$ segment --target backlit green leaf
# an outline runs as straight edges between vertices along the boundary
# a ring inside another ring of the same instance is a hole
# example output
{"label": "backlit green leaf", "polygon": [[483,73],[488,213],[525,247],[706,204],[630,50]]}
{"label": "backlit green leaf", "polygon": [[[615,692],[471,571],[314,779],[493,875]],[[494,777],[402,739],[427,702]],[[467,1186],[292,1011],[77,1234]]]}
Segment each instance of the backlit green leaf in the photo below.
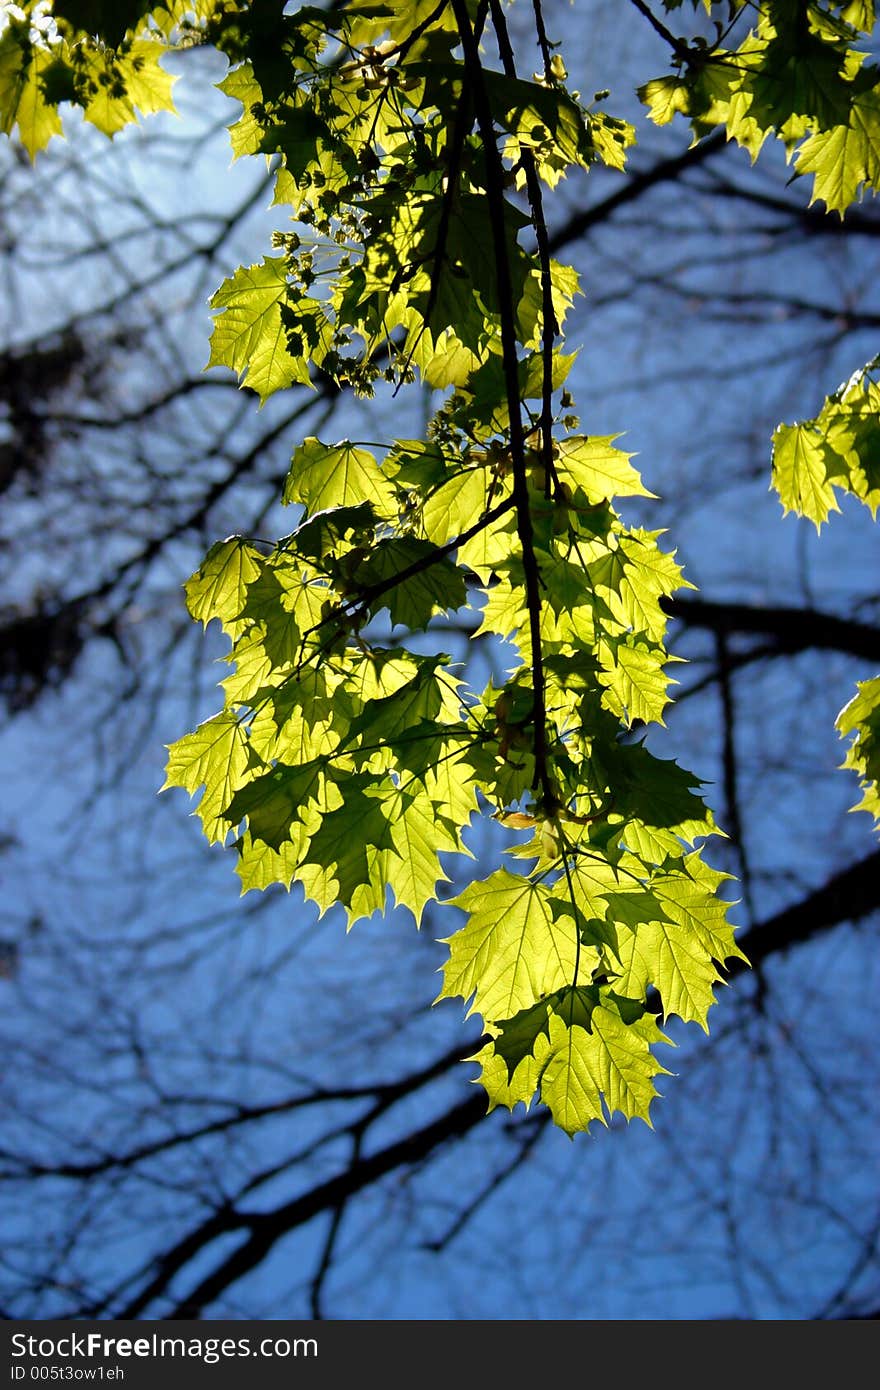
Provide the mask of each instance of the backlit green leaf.
{"label": "backlit green leaf", "polygon": [[844,768],[853,770],[858,774],[863,797],[853,809],[866,811],[874,817],[875,825],[880,826],[880,675],[870,680],[858,683],[858,693],[842,710],[836,722],[839,733],[843,736],[854,735],[843,764]]}
{"label": "backlit green leaf", "polygon": [[439,998],[459,995],[471,1004],[470,1012],[478,1012],[489,1021],[506,1019],[574,979],[578,934],[573,920],[557,922],[552,911],[550,891],[542,884],[517,876],[502,867],[482,883],[475,883],[450,902],[469,913],[468,924],[446,941],[451,955],[444,969],[444,985]]}
{"label": "backlit green leaf", "polygon": [[212,297],[211,306],[217,312],[211,339],[211,350],[208,366],[226,366],[236,373],[243,383],[258,393],[263,400],[276,391],[296,383],[309,385],[309,372],[305,361],[289,352],[281,310],[288,293],[286,266],[283,258],[266,258],[262,263],[239,269]]}
{"label": "backlit green leaf", "polygon": [[284,490],[283,502],[301,502],[311,516],[325,509],[369,501],[378,515],[392,514],[396,508],[393,488],[371,453],[346,441],[336,445],[325,445],[315,438],[309,438],[295,451]]}

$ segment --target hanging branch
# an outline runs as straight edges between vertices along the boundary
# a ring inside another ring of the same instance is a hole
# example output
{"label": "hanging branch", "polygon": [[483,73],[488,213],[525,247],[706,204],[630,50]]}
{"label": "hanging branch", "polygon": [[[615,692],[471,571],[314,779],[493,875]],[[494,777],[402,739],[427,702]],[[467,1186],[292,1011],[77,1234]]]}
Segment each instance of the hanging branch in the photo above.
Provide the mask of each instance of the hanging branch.
{"label": "hanging branch", "polygon": [[[542,390],[540,424],[541,440],[540,454],[545,480],[545,496],[549,499],[552,495],[559,504],[566,499],[554,464],[552,431],[553,357],[555,339],[559,329],[554,308],[548,231],[544,212],[541,185],[534,158],[530,150],[524,149],[520,158],[526,180],[528,198],[539,255],[542,298]],[[515,60],[503,11],[498,0],[491,0],[491,11],[505,74],[515,79],[517,75]]]}
{"label": "hanging branch", "polygon": [[[723,963],[739,957],[717,874],[698,845],[716,829],[693,775],[625,736],[635,726],[661,721],[669,700],[663,601],[682,586],[681,570],[653,533],[625,525],[614,499],[647,493],[636,469],[610,438],[553,434],[553,383],[575,360],[557,350],[578,277],[552,260],[542,185],[602,160],[619,171],[635,133],[626,122],[597,111],[587,120],[549,44],[539,4],[533,9],[545,78],[521,80],[500,0],[454,0],[417,18],[404,7],[358,6],[256,16],[250,5],[228,0],[210,38],[231,56],[230,93],[246,92],[244,114],[232,128],[236,150],[275,158],[275,199],[299,229],[274,236],[271,254],[232,273],[214,294],[210,365],[232,370],[261,399],[316,382],[368,398],[405,355],[441,398],[423,439],[380,440],[377,446],[307,437],[294,450],[282,497],[303,513],[286,537],[219,539],[184,588],[190,615],[206,625],[218,619],[232,644],[220,711],[169,746],[166,783],[194,794],[207,840],[233,846],[244,891],[297,881],[322,912],[340,908],[352,923],[394,902],[420,922],[428,905],[442,900],[466,919],[449,939],[441,998],[463,998],[484,1021],[486,1043],[476,1058],[490,1103],[512,1108],[537,1096],[569,1134],[615,1113],[648,1120],[664,1041],[648,999],[655,988],[665,1010],[705,1026]],[[447,618],[467,607],[477,590],[482,636],[509,640],[517,656],[500,689],[471,690],[439,647]],[[508,831],[532,826],[536,838],[493,870],[475,869],[459,896],[443,900],[444,855],[468,853],[467,827],[487,811]],[[262,1260],[273,1239],[258,1219],[229,1206],[210,1230],[246,1236],[229,1267],[243,1272]],[[137,101],[169,106],[168,75],[139,65]],[[107,51],[65,20],[87,72],[106,75]],[[503,71],[483,68],[478,41],[491,13]],[[505,198],[505,185],[523,171],[530,216]],[[205,1307],[223,1283],[209,1275],[185,1306]],[[184,1243],[157,1275],[162,1286],[191,1255]],[[530,400],[540,398],[539,449],[532,449]],[[125,88],[127,51],[113,60],[113,80]],[[545,499],[530,484],[530,468],[543,463]],[[536,239],[531,253],[518,240],[525,223]]]}
{"label": "hanging branch", "polygon": [[504,212],[504,171],[497,148],[494,124],[477,44],[463,0],[451,0],[463,49],[466,74],[473,90],[476,115],[484,150],[487,198],[492,229],[501,322],[502,355],[510,428],[510,450],[513,473],[513,491],[524,572],[530,636],[533,691],[533,748],[535,763],[534,786],[540,789],[544,810],[550,816],[559,804],[548,763],[545,687],[542,653],[540,575],[534,547],[534,534],[529,499],[525,441],[522,422],[516,330],[514,319],[512,282],[506,243]]}

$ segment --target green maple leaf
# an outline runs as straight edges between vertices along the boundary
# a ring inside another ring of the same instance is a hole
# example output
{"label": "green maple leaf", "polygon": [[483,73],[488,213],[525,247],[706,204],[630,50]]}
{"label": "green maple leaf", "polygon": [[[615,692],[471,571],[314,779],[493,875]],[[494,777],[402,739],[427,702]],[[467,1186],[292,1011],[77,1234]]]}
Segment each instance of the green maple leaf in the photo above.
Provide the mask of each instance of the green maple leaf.
{"label": "green maple leaf", "polygon": [[[516,315],[518,332],[523,342],[529,347],[540,348],[542,343],[543,307],[543,280],[540,272],[534,269],[526,279],[523,295],[518,303]],[[576,295],[580,293],[580,277],[573,269],[552,260],[549,263],[553,310],[560,331]]]}
{"label": "green maple leaf", "polygon": [[427,496],[422,508],[422,521],[427,538],[435,544],[442,545],[461,534],[494,503],[502,500],[504,493],[499,485],[493,493],[493,477],[487,467],[477,467],[463,470],[445,481],[442,485]]}
{"label": "green maple leaf", "polygon": [[185,585],[187,605],[191,616],[206,627],[211,620],[217,618],[227,627],[235,627],[246,605],[249,585],[260,576],[262,568],[262,555],[241,537],[233,536],[212,546],[201,566]]}
{"label": "green maple leaf", "polygon": [[672,659],[662,648],[603,641],[599,645],[604,667],[598,674],[598,679],[606,688],[606,706],[629,725],[635,720],[663,723],[663,712],[669,701],[668,688],[673,679],[665,674],[664,666]]}
{"label": "green maple leaf", "polygon": [[542,1068],[535,1054],[540,1050],[538,1040],[543,1034],[545,1043],[549,1033],[550,1019],[560,1006],[564,1007],[566,1025],[575,1019],[582,1023],[587,1023],[595,1003],[595,990],[580,987],[562,989],[506,1020],[500,1028],[488,1030],[494,1035],[492,1041],[470,1060],[481,1064],[480,1081],[487,1093],[490,1111],[500,1104],[511,1110],[521,1101],[528,1109],[540,1087]]}
{"label": "green maple leaf", "polygon": [[319,828],[312,837],[305,856],[306,862],[327,871],[327,878],[335,882],[335,891],[330,901],[338,900],[348,908],[353,919],[384,906],[387,877],[383,852],[393,847],[392,827],[389,812],[389,802],[395,791],[388,781],[378,782],[370,773],[340,776],[338,784],[343,803],[324,815]]}
{"label": "green maple leaf", "polygon": [[477,778],[465,755],[448,753],[419,775],[434,806],[435,837],[438,848],[473,856],[463,843],[462,832],[467,829],[473,815],[478,809],[476,784]]}
{"label": "green maple leaf", "polygon": [[728,138],[734,139],[756,158],[769,131],[751,115],[752,92],[745,90],[752,69],[760,65],[766,46],[765,40],[750,32],[735,55],[718,48],[712,58],[694,64],[681,75],[671,75],[650,81],[638,89],[638,95],[648,108],[652,120],[657,124],[667,124],[678,112],[690,118],[695,138],[699,139],[718,125],[726,125]]}
{"label": "green maple leaf", "polygon": [[370,585],[387,585],[411,566],[424,564],[424,569],[413,573],[405,580],[390,586],[370,604],[372,611],[376,612],[388,608],[393,623],[416,629],[426,628],[433,614],[457,609],[467,603],[463,571],[448,559],[436,559],[434,546],[429,542],[409,535],[380,541],[356,571],[355,581],[366,588],[368,596]]}
{"label": "green maple leaf", "polygon": [[392,852],[388,854],[385,861],[388,885],[392,888],[397,903],[410,909],[419,926],[425,905],[436,899],[438,882],[447,882],[439,861],[436,828],[436,810],[433,800],[421,789],[410,784],[408,788],[398,790],[388,803],[388,814],[391,827]]}
{"label": "green maple leaf", "polygon": [[580,488],[591,503],[618,496],[655,496],[644,487],[637,471],[629,462],[631,456],[613,447],[614,436],[602,437],[571,437],[559,443],[556,467],[560,477],[575,487]]}
{"label": "green maple leaf", "polygon": [[[301,651],[302,633],[295,615],[301,604],[304,586],[291,583],[289,574],[280,573],[271,563],[265,564],[255,579],[247,583],[244,604],[241,610],[241,626],[246,626],[251,637],[257,636],[272,667],[277,669],[292,668],[297,662]],[[312,613],[308,614],[307,625],[312,626]]]}
{"label": "green maple leaf", "polygon": [[413,778],[423,781],[426,773],[433,769],[444,759],[455,755],[450,749],[456,749],[457,737],[463,732],[459,726],[445,726],[432,719],[424,719],[410,724],[396,736],[390,736],[385,740],[399,773],[410,773]]}
{"label": "green maple leaf", "polygon": [[304,823],[310,805],[323,796],[324,778],[321,762],[313,761],[296,766],[277,765],[271,771],[257,777],[238,789],[223,813],[229,825],[233,828],[245,819],[252,842],[260,841],[278,852],[289,839],[295,822]]}
{"label": "green maple leaf", "polygon": [[538,1090],[540,1075],[540,1066],[532,1054],[526,1055],[511,1075],[505,1060],[496,1049],[495,1043],[488,1043],[479,1052],[465,1060],[477,1063],[480,1067],[480,1074],[477,1079],[486,1091],[489,1113],[499,1105],[511,1110],[521,1101],[528,1110]]}
{"label": "green maple leaf", "polygon": [[651,890],[661,902],[665,915],[692,936],[706,954],[722,964],[729,958],[747,959],[734,940],[734,929],[726,919],[730,906],[718,896],[719,886],[730,876],[713,869],[702,860],[699,851],[684,856],[681,869],[670,868],[653,875],[651,882]]}
{"label": "green maple leaf", "polygon": [[306,106],[297,107],[285,105],[282,117],[273,122],[269,130],[264,132],[258,147],[260,151],[269,154],[279,152],[283,154],[285,167],[293,179],[298,181],[318,156],[321,139],[331,139],[329,127],[313,110]]}
{"label": "green maple leaf", "polygon": [[[470,428],[477,423],[487,438],[491,434],[507,434],[510,426],[503,361],[498,351],[498,340],[490,340],[482,363],[470,376],[458,394],[462,404],[460,420]],[[531,351],[523,355],[518,362],[518,377],[521,400],[540,399],[543,393],[544,375],[543,357],[540,352]],[[577,352],[566,354],[554,349],[552,361],[551,382],[554,392],[563,385],[577,356]]]}
{"label": "green maple leaf", "polygon": [[[418,258],[429,263],[437,259],[442,244],[443,260],[433,271],[435,281],[432,304],[430,288],[414,299],[434,336],[449,328],[465,348],[476,350],[480,348],[485,332],[485,315],[500,313],[493,237],[487,200],[481,195],[462,193],[453,200],[453,215],[448,217],[443,196],[426,203],[420,218],[420,237],[413,249]],[[516,302],[521,298],[531,267],[530,259],[519,245],[516,237],[528,220],[506,199],[503,205],[504,229],[509,272]],[[445,225],[445,241],[441,241],[441,229]]]}
{"label": "green maple leaf", "polygon": [[858,773],[863,794],[862,800],[852,809],[866,811],[873,816],[876,823],[880,826],[880,675],[870,680],[857,683],[857,693],[838,715],[836,726],[841,736],[855,735],[842,766]]}
{"label": "green maple leaf", "polygon": [[713,816],[696,790],[703,785],[701,780],[672,760],[659,759],[640,743],[625,745],[613,743],[601,759],[614,789],[615,809],[625,817],[635,819],[643,826],[667,831],[687,844],[692,844],[696,838],[719,833]]}
{"label": "green maple leaf", "polygon": [[[504,1063],[511,1081],[524,1062],[534,1062],[539,1036],[549,1036],[550,1018],[564,1007],[565,1021],[569,1026],[574,1022],[587,1027],[596,1001],[594,989],[587,987],[572,988],[567,986],[554,992],[530,1007],[515,1014],[500,1025],[492,1044],[493,1050]],[[540,1078],[540,1071],[535,1064],[520,1075],[518,1083],[523,1084],[527,1075],[534,1078],[533,1090],[537,1088]]]}
{"label": "green maple leaf", "polygon": [[330,508],[322,512],[318,512],[301,523],[288,539],[287,544],[295,553],[313,560],[321,560],[327,554],[339,550],[340,542],[345,542],[346,548],[365,543],[371,544],[378,518],[372,502],[365,501],[349,506]]}
{"label": "green maple leaf", "polygon": [[442,658],[431,658],[423,661],[411,679],[389,695],[371,700],[363,711],[353,719],[339,747],[346,747],[362,736],[366,746],[378,740],[390,745],[414,726],[424,721],[432,721],[440,711],[442,699],[435,672]]}
{"label": "green maple leaf", "polygon": [[608,166],[620,171],[625,170],[627,157],[626,150],[636,142],[636,132],[634,127],[628,122],[604,112],[592,111],[589,116],[588,124],[590,140],[600,159]]}
{"label": "green maple leaf", "polygon": [[96,93],[84,106],[84,119],[108,136],[112,136],[128,125],[136,122],[138,113],[145,115],[174,109],[172,90],[176,78],[161,67],[160,60],[169,49],[152,38],[138,38],[133,41],[124,53],[89,52],[84,73],[94,81]]}
{"label": "green maple leaf", "polygon": [[254,75],[253,68],[248,61],[233,68],[217,86],[219,91],[242,104],[243,109],[241,117],[229,127],[230,141],[235,158],[258,152],[265,137],[264,129],[254,114],[254,110],[260,110],[263,102],[263,91]]}
{"label": "green maple leaf", "polygon": [[541,1100],[550,1108],[555,1123],[570,1135],[588,1129],[593,1119],[607,1124],[602,1102],[610,1115],[619,1110],[627,1119],[640,1118],[651,1128],[650,1106],[657,1093],[653,1077],[667,1072],[650,1050],[651,1043],[667,1041],[648,1014],[639,1024],[626,1024],[614,1006],[602,1003],[591,1010],[589,1031],[578,1024],[568,1026],[564,1020],[564,1005],[550,1016],[547,1036],[538,1034],[534,1056],[540,1069]]}
{"label": "green maple leaf", "polygon": [[563,988],[502,1024],[489,1044],[471,1059],[482,1065],[480,1080],[487,1092],[490,1110],[500,1104],[512,1109],[520,1100],[528,1107],[536,1091],[551,1111],[555,1122],[570,1135],[587,1130],[594,1119],[603,1124],[616,1110],[630,1119],[641,1118],[650,1126],[650,1106],[657,1093],[653,1078],[667,1072],[650,1051],[653,1045],[670,1042],[639,1003],[619,997],[611,989],[594,987]]}
{"label": "green maple leaf", "polygon": [[[505,577],[499,576],[493,589],[485,591],[485,601],[480,610],[481,623],[475,635],[480,636],[491,633],[510,640],[525,624],[524,613],[524,578],[516,586]],[[510,565],[512,573],[521,566]]]}
{"label": "green maple leaf", "polygon": [[27,43],[27,26],[23,30],[13,21],[0,37],[0,130],[9,135],[17,125],[20,138],[32,161],[55,134],[62,134],[62,125],[55,106],[45,99],[42,83],[54,60],[51,54]]}
{"label": "green maple leaf", "polygon": [[[527,1110],[537,1093],[542,1071],[531,1052],[524,1056],[514,1072],[510,1072],[507,1063],[496,1047],[496,1042],[490,1042],[465,1060],[480,1065],[480,1076],[476,1077],[487,1095],[489,1113],[499,1105],[505,1105],[510,1112],[521,1101]],[[544,1014],[547,1010],[545,1004],[537,1006]]]}
{"label": "green maple leaf", "polygon": [[405,352],[420,373],[425,384],[435,389],[443,390],[447,387],[464,385],[479,365],[480,358],[472,349],[465,346],[451,328],[445,329],[435,336],[420,320],[418,327],[414,328],[407,340]]}
{"label": "green maple leaf", "polygon": [[249,773],[246,734],[233,711],[224,711],[199,725],[197,729],[168,746],[169,753],[163,790],[175,786],[181,786],[192,795],[204,788],[197,811],[201,819],[205,835],[209,842],[225,842],[230,826],[225,813],[229,804]]}
{"label": "green maple leaf", "polygon": [[618,867],[597,850],[584,848],[570,868],[570,880],[574,903],[585,919],[601,919],[605,917],[610,896],[616,892],[631,886],[631,881],[622,875]]}
{"label": "green maple leaf", "polygon": [[651,80],[638,88],[639,99],[647,106],[651,119],[658,125],[668,124],[677,113],[687,115],[691,108],[691,93],[688,83],[680,77],[670,75]]}
{"label": "green maple leaf", "polygon": [[276,390],[296,384],[310,385],[307,361],[290,353],[282,317],[282,306],[287,302],[288,288],[286,263],[283,257],[269,257],[259,264],[239,268],[218,290],[211,299],[211,307],[216,311],[208,366],[226,366],[235,372],[243,383],[258,393],[263,401]]}
{"label": "green maple leaf", "polygon": [[333,445],[326,444],[310,436],[295,451],[284,489],[283,500],[285,504],[296,502],[303,504],[311,515],[332,508],[344,508],[350,513],[353,506],[367,501],[378,516],[397,514],[394,488],[371,453],[346,441]]}
{"label": "green maple leaf", "polygon": [[470,914],[467,924],[443,943],[449,946],[450,958],[444,968],[444,986],[438,998],[459,996],[472,1003],[468,1013],[478,1012],[489,1021],[509,1018],[521,1009],[527,1008],[547,994],[573,980],[578,949],[578,932],[573,918],[558,920],[554,915],[550,890],[542,884],[513,874],[502,867],[483,882],[474,883],[449,902]]}
{"label": "green maple leaf", "polygon": [[484,582],[488,582],[499,568],[503,568],[510,560],[512,541],[515,531],[515,521],[511,511],[485,527],[469,540],[456,549],[458,564],[476,572]]}
{"label": "green maple leaf", "polygon": [[338,745],[339,737],[335,724],[340,715],[333,691],[328,689],[323,672],[306,669],[295,678],[284,678],[277,689],[267,688],[249,691],[255,712],[249,726],[249,746],[259,761],[269,766],[274,759],[283,764],[304,764],[335,751]]}
{"label": "green maple leaf", "polygon": [[139,23],[154,7],[153,0],[116,0],[55,0],[53,10],[55,18],[66,20],[75,30],[92,35],[100,35],[108,43],[115,46],[123,39],[128,31],[136,29]]}
{"label": "green maple leaf", "polygon": [[713,987],[721,978],[710,957],[690,933],[677,924],[666,921],[640,921],[635,930],[618,933],[619,957],[624,970],[615,980],[615,987],[627,997],[644,998],[650,984],[655,986],[661,998],[665,1015],[676,1014],[686,1021],[696,1021],[708,1033],[707,1012],[715,1002]]}
{"label": "green maple leaf", "polygon": [[868,34],[873,28],[876,17],[876,8],[874,0],[850,0],[841,8],[841,19]]}
{"label": "green maple leaf", "polygon": [[661,598],[670,596],[682,587],[692,588],[683,575],[672,554],[662,551],[656,543],[661,532],[634,531],[620,538],[618,545],[589,566],[589,576],[595,592],[601,596],[614,617],[623,624],[645,633],[654,641],[663,640],[668,619],[660,603]]}
{"label": "green maple leaf", "polygon": [[247,831],[237,843],[238,855],[236,871],[240,879],[242,896],[250,891],[263,891],[277,884],[289,889],[300,870],[301,855],[307,841],[307,831],[305,827],[294,827],[296,834],[276,851],[263,841],[253,841]]}
{"label": "green maple leaf", "polygon": [[799,35],[794,47],[788,37],[772,39],[767,44],[760,64],[749,77],[745,87],[751,95],[750,115],[762,125],[782,130],[795,118],[804,117],[822,128],[847,121],[852,97],[852,85],[843,77],[844,51],[810,33]]}
{"label": "green maple leaf", "polygon": [[854,97],[848,121],[817,131],[804,141],[797,153],[795,164],[798,175],[812,174],[814,178],[811,202],[821,199],[830,211],[837,211],[842,218],[848,207],[859,199],[864,186],[880,187],[880,86],[876,86]]}
{"label": "green maple leaf", "polygon": [[484,74],[493,104],[498,111],[504,127],[514,138],[514,147],[517,152],[523,148],[539,151],[548,146],[563,165],[578,164],[586,166],[592,162],[595,152],[588,124],[578,105],[564,89],[552,88],[489,71]]}
{"label": "green maple leaf", "polygon": [[880,504],[880,385],[872,379],[880,360],[874,359],[827,399],[817,417],[794,425],[780,424],[774,435],[774,481],[785,509],[795,511],[813,520],[818,529],[831,510],[839,510],[834,488],[846,490],[865,504],[874,517]]}
{"label": "green maple leaf", "polygon": [[839,511],[834,491],[827,478],[825,441],[813,422],[791,426],[780,425],[773,435],[773,482],[786,513],[792,511],[813,521],[818,532],[832,510]]}

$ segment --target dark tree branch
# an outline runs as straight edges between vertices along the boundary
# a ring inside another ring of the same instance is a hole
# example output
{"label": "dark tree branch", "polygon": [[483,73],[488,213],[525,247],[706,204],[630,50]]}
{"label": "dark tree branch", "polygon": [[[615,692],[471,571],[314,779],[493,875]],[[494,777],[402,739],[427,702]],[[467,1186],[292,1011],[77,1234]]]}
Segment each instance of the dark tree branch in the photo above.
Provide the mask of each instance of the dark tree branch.
{"label": "dark tree branch", "polygon": [[622,187],[596,204],[572,216],[549,237],[549,250],[555,252],[581,237],[595,226],[608,222],[619,208],[634,202],[655,185],[676,181],[689,169],[698,166],[725,149],[727,143],[724,131],[718,130],[680,154],[660,161],[641,172],[633,173]]}
{"label": "dark tree branch", "polygon": [[[396,1080],[351,1087],[315,1088],[307,1093],[285,1098],[274,1103],[250,1106],[236,1104],[229,1115],[154,1141],[140,1144],[116,1154],[108,1154],[92,1161],[43,1164],[21,1159],[19,1168],[0,1175],[7,1180],[41,1178],[87,1180],[105,1173],[135,1167],[145,1161],[210,1136],[317,1105],[344,1103],[372,1100],[385,1109],[448,1072],[451,1066],[467,1057],[473,1050],[473,1043],[461,1043],[425,1066]],[[164,1106],[175,1104],[174,1096],[164,1096]],[[0,1150],[0,1158],[9,1161],[13,1155]],[[219,1099],[210,1103],[220,1106],[225,1103]],[[184,1096],[183,1103],[192,1103]]]}
{"label": "dark tree branch", "polygon": [[[856,863],[834,875],[823,885],[795,903],[742,934],[738,942],[754,967],[796,946],[804,944],[841,923],[858,921],[880,907],[880,848]],[[728,969],[729,977],[735,977],[745,972],[747,968],[744,962],[733,959]]]}
{"label": "dark tree branch", "polygon": [[[327,1210],[334,1211],[351,1197],[402,1166],[410,1166],[435,1153],[452,1139],[461,1138],[486,1118],[486,1101],[483,1095],[473,1094],[429,1124],[361,1160],[357,1166],[350,1168],[271,1212],[239,1217],[227,1230],[245,1227],[251,1232],[246,1241],[224,1260],[166,1315],[169,1320],[195,1319],[229,1287],[260,1264],[283,1237]],[[161,1290],[154,1289],[146,1302],[140,1298],[118,1316],[122,1318],[136,1317],[168,1285],[166,1279]]]}
{"label": "dark tree branch", "polygon": [[676,58],[685,63],[689,56],[689,50],[687,44],[675,35],[657,18],[644,0],[630,0],[636,9],[646,18],[653,29],[671,48]]}
{"label": "dark tree branch", "polygon": [[[486,1118],[486,1103],[483,1094],[473,1094],[428,1124],[358,1161],[340,1173],[269,1212],[243,1213],[230,1201],[187,1234],[159,1261],[156,1275],[140,1293],[113,1316],[124,1319],[140,1318],[156,1301],[165,1297],[176,1274],[220,1237],[238,1230],[248,1232],[243,1242],[164,1316],[174,1319],[197,1318],[241,1278],[260,1265],[280,1240],[318,1215],[335,1212],[351,1198],[401,1168],[408,1168],[428,1157],[451,1140],[464,1137]],[[755,967],[844,923],[859,921],[880,906],[880,848],[838,874],[794,904],[744,932],[738,942]],[[735,958],[728,967],[728,979],[734,979],[748,971],[744,962]],[[457,1057],[451,1054],[442,1061],[445,1068],[457,1065]]]}
{"label": "dark tree branch", "polygon": [[[309,1301],[311,1315],[314,1320],[320,1320],[324,1318],[323,1305],[323,1296],[325,1283],[332,1267],[333,1258],[348,1198],[343,1198],[333,1210],[317,1268],[310,1284]],[[360,1161],[359,1144],[360,1136],[356,1135],[350,1167],[355,1166]]]}
{"label": "dark tree branch", "polygon": [[339,621],[341,615],[349,621],[358,619],[366,614],[376,599],[393,590],[406,581],[426,571],[465,544],[515,507],[515,498],[511,497],[485,512],[475,523],[453,539],[434,548],[388,579],[364,587],[355,595],[339,604],[338,609],[329,614],[302,634],[303,647],[307,639],[324,628]]}
{"label": "dark tree branch", "polygon": [[806,608],[779,606],[764,607],[742,603],[716,602],[699,598],[661,599],[663,608],[671,618],[690,628],[701,628],[728,635],[737,633],[772,637],[778,651],[796,653],[812,650],[832,650],[880,663],[880,630],[871,625]]}
{"label": "dark tree branch", "polygon": [[541,0],[533,0],[533,9],[538,45],[541,53],[545,79],[549,82],[552,81],[552,64],[551,46],[547,35],[542,8]]}
{"label": "dark tree branch", "polygon": [[714,170],[706,176],[709,185],[707,191],[713,197],[745,202],[751,206],[762,208],[779,215],[785,221],[780,225],[789,227],[793,226],[812,235],[820,235],[846,239],[854,234],[872,237],[880,236],[880,218],[867,209],[854,206],[847,210],[844,218],[833,216],[815,204],[805,205],[782,196],[743,186]]}

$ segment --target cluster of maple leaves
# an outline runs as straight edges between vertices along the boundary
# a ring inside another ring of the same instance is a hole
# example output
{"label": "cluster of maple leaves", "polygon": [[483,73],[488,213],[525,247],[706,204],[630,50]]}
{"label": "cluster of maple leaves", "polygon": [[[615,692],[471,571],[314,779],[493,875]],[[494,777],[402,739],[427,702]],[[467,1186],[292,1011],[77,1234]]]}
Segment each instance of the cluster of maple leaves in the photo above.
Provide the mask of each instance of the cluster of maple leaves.
{"label": "cluster of maple leaves", "polygon": [[[356,441],[305,440],[294,453],[282,498],[295,512],[291,531],[273,545],[233,536],[216,544],[185,588],[194,619],[220,622],[230,641],[222,710],[171,746],[166,781],[197,796],[207,839],[234,847],[244,891],[297,881],[323,912],[340,903],[352,922],[397,902],[420,921],[427,903],[446,902],[464,921],[450,936],[441,997],[461,997],[484,1021],[485,1041],[477,1057],[490,1105],[542,1101],[569,1134],[618,1113],[648,1121],[663,1038],[657,1015],[705,1024],[723,962],[738,955],[721,875],[702,856],[717,827],[692,774],[651,754],[643,735],[669,702],[664,602],[685,580],[657,533],[623,523],[614,500],[649,493],[614,439],[581,433],[566,383],[576,354],[564,352],[564,321],[579,288],[576,272],[549,257],[542,190],[598,161],[622,171],[635,130],[567,90],[565,68],[534,6],[543,71],[522,79],[499,0],[391,0],[285,12],[283,6],[208,0],[157,7],[67,3],[24,5],[0,37],[0,118],[35,154],[60,127],[58,102],[73,101],[108,135],[136,115],[171,105],[170,82],[158,63],[170,43],[214,42],[231,60],[222,89],[243,106],[230,132],[234,154],[275,160],[275,202],[289,209],[293,231],[275,237],[274,254],[236,272],[215,293],[210,365],[231,369],[257,396],[330,384],[370,397],[377,380],[425,382],[441,401],[422,439],[391,439],[380,451]],[[880,80],[857,44],[875,23],[872,4],[705,4],[716,38],[683,39],[652,18],[669,42],[674,70],[640,89],[655,122],[685,114],[698,137],[720,124],[754,156],[770,133],[781,140],[828,207],[839,212],[878,177]],[[877,509],[877,360],[830,399],[815,420],[780,428],[774,440],[774,478],[785,507],[824,522],[841,487]],[[508,680],[473,690],[424,633],[467,606],[510,656]],[[846,761],[863,779],[864,807],[880,815],[880,678],[865,682],[839,723],[854,739]],[[446,855],[470,856],[465,835],[477,816],[495,817],[510,838],[503,865],[447,898]]]}

